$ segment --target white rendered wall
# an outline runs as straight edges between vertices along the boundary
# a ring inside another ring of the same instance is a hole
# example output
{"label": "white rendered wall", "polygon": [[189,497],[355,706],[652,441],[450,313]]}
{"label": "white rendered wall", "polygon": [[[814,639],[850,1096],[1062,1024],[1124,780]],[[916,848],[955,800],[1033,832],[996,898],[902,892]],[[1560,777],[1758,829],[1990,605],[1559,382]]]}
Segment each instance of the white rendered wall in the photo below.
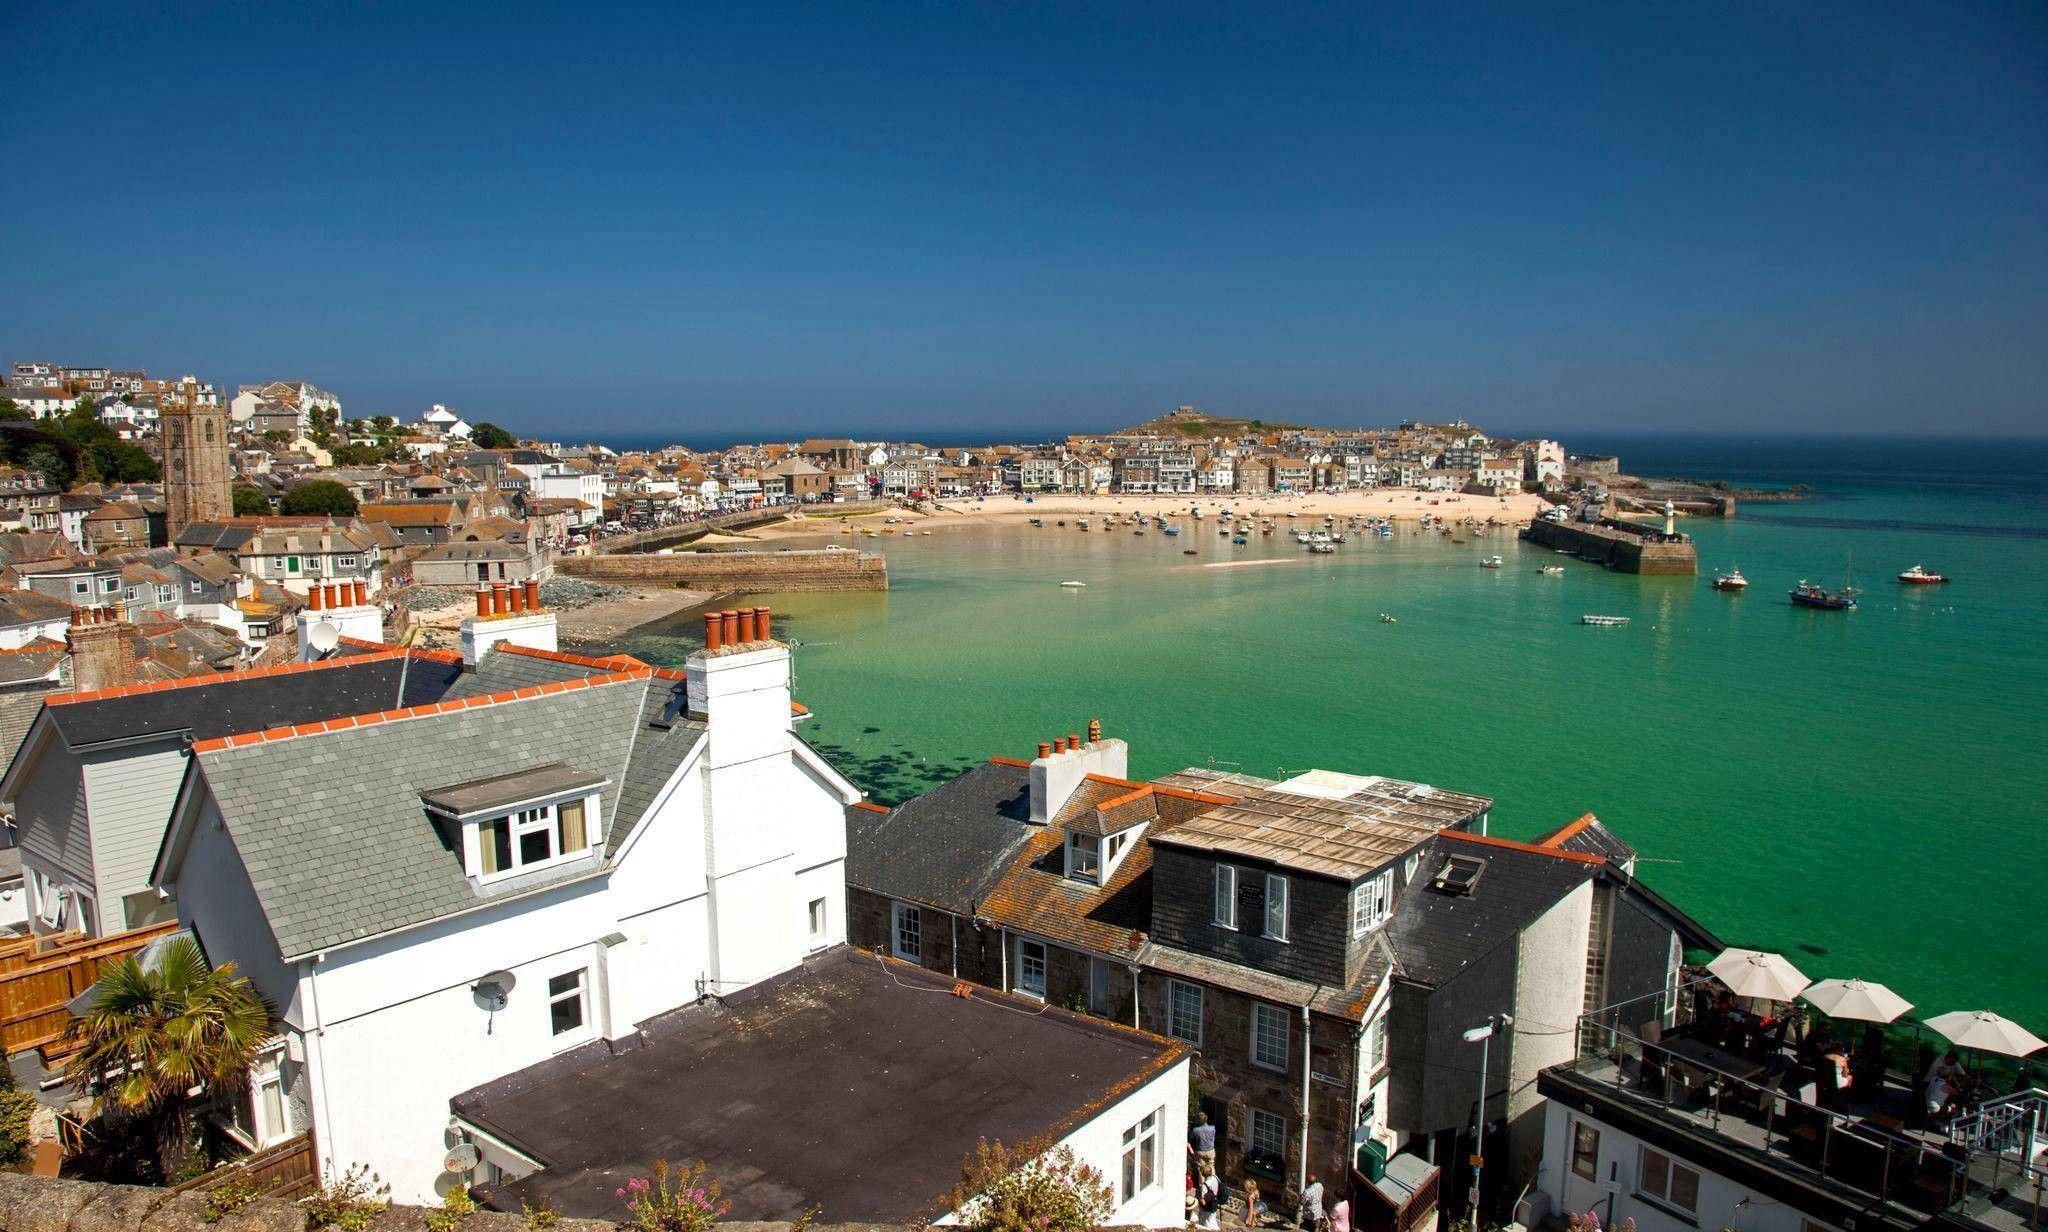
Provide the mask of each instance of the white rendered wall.
{"label": "white rendered wall", "polygon": [[[1543,1152],[1537,1187],[1550,1196],[1553,1212],[1581,1213],[1597,1207],[1606,1219],[1608,1197],[1614,1196],[1610,1227],[1632,1217],[1639,1232],[1696,1232],[1700,1229],[1735,1229],[1739,1232],[1805,1232],[1804,1223],[1828,1226],[1795,1208],[1681,1158],[1673,1157],[1701,1174],[1697,1218],[1686,1220],[1637,1195],[1642,1141],[1602,1121],[1550,1101],[1544,1109]],[[1600,1133],[1597,1183],[1578,1176],[1571,1168],[1571,1135],[1574,1122],[1587,1122]]]}
{"label": "white rendered wall", "polygon": [[1161,1131],[1161,1160],[1156,1187],[1139,1193],[1131,1201],[1114,1207],[1104,1225],[1132,1225],[1155,1228],[1185,1227],[1185,1174],[1187,1165],[1188,1089],[1189,1060],[1185,1057],[1062,1139],[1081,1161],[1096,1168],[1114,1189],[1121,1174],[1122,1133],[1156,1108],[1163,1108]]}
{"label": "white rendered wall", "polygon": [[1576,1055],[1577,1021],[1584,1008],[1586,959],[1591,917],[1593,882],[1587,879],[1522,930],[1517,942],[1519,949],[1514,1007],[1513,1044],[1507,1112],[1510,1121],[1543,1101],[1534,1084],[1540,1070],[1572,1061]]}

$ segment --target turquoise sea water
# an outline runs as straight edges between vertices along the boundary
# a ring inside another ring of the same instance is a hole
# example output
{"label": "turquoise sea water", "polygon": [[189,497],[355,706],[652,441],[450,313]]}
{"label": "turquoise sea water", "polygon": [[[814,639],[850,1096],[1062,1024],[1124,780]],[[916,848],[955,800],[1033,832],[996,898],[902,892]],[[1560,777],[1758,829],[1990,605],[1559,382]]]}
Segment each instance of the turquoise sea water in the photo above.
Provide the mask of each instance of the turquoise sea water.
{"label": "turquoise sea water", "polygon": [[[1642,851],[1642,875],[1731,942],[1785,951],[1812,977],[1858,975],[1890,984],[1928,1013],[1990,1007],[2048,1033],[2044,750],[2048,750],[2048,450],[2036,445],[1667,441],[1614,443],[1632,469],[1813,485],[1812,502],[1746,506],[1733,521],[1687,520],[1701,548],[1701,578],[1638,578],[1611,573],[1499,534],[1462,546],[1409,530],[1313,559],[1282,533],[1234,549],[1207,520],[1176,537],[1015,527],[860,541],[889,553],[889,594],[774,597],[781,638],[797,640],[796,693],[817,711],[805,734],[881,801],[901,799],[993,753],[1017,755],[1096,716],[1130,743],[1137,777],[1207,763],[1269,776],[1315,767],[1406,777],[1495,797],[1495,832],[1533,837],[1591,809]],[[1803,576],[1838,584],[1852,559],[1865,602],[1850,614],[1793,609],[1784,592]],[[658,662],[679,663],[702,623],[687,618],[640,631],[620,647]],[[1916,562],[1958,579],[1946,587],[1902,588],[1893,575]],[[1736,563],[1752,582],[1740,597],[1712,591],[1707,574]],[[1625,630],[1580,626],[1588,611],[1630,616]],[[1209,564],[1261,558],[1284,563],[1220,569]]]}

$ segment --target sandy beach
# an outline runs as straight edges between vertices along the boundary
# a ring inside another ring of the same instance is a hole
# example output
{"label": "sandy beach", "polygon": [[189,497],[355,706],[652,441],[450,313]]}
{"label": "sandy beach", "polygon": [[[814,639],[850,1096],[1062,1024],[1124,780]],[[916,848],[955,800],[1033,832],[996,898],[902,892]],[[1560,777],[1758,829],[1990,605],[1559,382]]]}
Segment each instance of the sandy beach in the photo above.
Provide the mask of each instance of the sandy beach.
{"label": "sandy beach", "polygon": [[[557,603],[550,608],[557,614],[558,640],[564,650],[602,646],[641,626],[666,619],[682,611],[708,602],[715,596],[710,592],[671,588],[606,586],[601,589],[601,597],[571,606]],[[421,629],[419,646],[448,649],[457,647],[460,620],[475,609],[472,604],[465,601],[414,612]]]}
{"label": "sandy beach", "polygon": [[1539,496],[1516,493],[1503,498],[1451,493],[1432,493],[1401,489],[1377,489],[1225,499],[1179,495],[1110,495],[1047,494],[1029,500],[1011,494],[980,500],[946,500],[930,512],[895,510],[855,517],[793,516],[789,521],[746,531],[743,538],[756,542],[845,533],[850,528],[878,527],[891,517],[935,533],[949,528],[1020,523],[1032,518],[1121,517],[1131,513],[1185,517],[1192,506],[1211,518],[1230,508],[1234,515],[1267,518],[1334,516],[1418,521],[1424,516],[1498,518],[1517,524],[1531,520],[1548,506]]}

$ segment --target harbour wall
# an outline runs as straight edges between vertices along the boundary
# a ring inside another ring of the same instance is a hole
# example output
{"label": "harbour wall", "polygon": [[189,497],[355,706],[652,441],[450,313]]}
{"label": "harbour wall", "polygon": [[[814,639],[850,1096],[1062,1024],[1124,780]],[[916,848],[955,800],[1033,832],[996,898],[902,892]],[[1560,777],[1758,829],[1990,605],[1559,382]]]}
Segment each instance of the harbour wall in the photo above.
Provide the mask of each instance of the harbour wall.
{"label": "harbour wall", "polygon": [[790,551],[768,552],[680,552],[665,554],[642,553],[563,557],[555,562],[559,573],[591,581],[724,592],[771,593],[840,591],[882,591],[888,589],[886,559],[882,554],[841,550]]}
{"label": "harbour wall", "polygon": [[1687,536],[1664,539],[1661,533],[1606,521],[1599,523],[1558,523],[1539,519],[1530,523],[1522,532],[1523,539],[1548,547],[1562,549],[1612,565],[1617,571],[1645,575],[1695,575],[1698,571],[1696,547]]}
{"label": "harbour wall", "polygon": [[595,545],[593,555],[611,555],[644,552],[691,542],[713,531],[743,530],[780,522],[797,512],[823,519],[846,517],[895,509],[898,505],[889,501],[861,501],[807,506],[780,506],[756,510],[744,510],[708,516],[691,522],[608,538]]}

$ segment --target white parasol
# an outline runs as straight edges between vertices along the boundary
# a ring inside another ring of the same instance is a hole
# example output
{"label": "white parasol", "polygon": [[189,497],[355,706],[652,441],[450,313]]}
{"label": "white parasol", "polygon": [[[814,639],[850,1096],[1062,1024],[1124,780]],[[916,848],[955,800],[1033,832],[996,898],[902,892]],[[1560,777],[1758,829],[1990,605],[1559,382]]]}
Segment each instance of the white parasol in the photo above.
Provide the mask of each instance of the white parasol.
{"label": "white parasol", "polygon": [[1853,978],[1822,980],[1811,985],[1800,994],[1802,998],[1833,1018],[1888,1023],[1898,1018],[1912,1008],[1911,1004],[1885,986]]}
{"label": "white parasol", "polygon": [[1991,1011],[1954,1011],[1926,1020],[1924,1024],[1956,1045],[2018,1057],[2022,1057],[2048,1046],[2045,1042],[2018,1025]]}
{"label": "white parasol", "polygon": [[1787,1002],[1799,995],[1812,982],[1779,954],[1730,948],[1709,963],[1709,970],[1737,996]]}

